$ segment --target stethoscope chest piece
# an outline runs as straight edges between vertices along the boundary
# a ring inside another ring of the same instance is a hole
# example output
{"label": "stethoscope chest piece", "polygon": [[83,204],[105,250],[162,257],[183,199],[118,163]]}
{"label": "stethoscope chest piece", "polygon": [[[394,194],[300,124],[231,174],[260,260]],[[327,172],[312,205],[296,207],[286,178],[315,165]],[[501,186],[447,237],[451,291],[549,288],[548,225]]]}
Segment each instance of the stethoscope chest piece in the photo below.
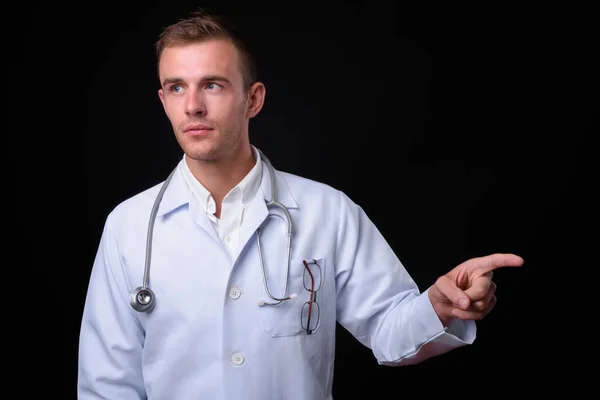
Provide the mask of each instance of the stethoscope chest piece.
{"label": "stethoscope chest piece", "polygon": [[155,297],[153,292],[149,288],[139,287],[131,292],[130,297],[130,303],[133,308],[137,311],[142,312],[149,312],[154,308],[155,304]]}

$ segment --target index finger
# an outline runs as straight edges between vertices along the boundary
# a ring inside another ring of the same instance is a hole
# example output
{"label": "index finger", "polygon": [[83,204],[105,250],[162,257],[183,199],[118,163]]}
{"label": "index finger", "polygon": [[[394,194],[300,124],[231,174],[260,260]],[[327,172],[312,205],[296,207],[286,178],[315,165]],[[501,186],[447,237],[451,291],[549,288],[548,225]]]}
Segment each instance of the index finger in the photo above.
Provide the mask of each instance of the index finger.
{"label": "index finger", "polygon": [[524,262],[523,258],[514,254],[507,254],[497,253],[486,256],[473,258],[466,261],[459,266],[471,270],[476,270],[481,274],[489,272],[502,267],[518,267],[522,266]]}

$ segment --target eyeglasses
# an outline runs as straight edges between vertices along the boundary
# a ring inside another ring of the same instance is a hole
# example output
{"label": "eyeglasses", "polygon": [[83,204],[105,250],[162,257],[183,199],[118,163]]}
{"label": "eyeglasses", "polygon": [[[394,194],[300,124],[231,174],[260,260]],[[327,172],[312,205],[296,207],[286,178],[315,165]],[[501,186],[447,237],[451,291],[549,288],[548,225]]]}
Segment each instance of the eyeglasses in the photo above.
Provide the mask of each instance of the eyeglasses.
{"label": "eyeglasses", "polygon": [[320,288],[322,281],[322,271],[321,267],[316,260],[307,261],[303,260],[304,265],[305,267],[303,277],[304,288],[310,292],[309,300],[304,303],[301,312],[301,319],[302,329],[305,330],[307,335],[310,335],[318,325],[320,317],[320,308],[317,302],[317,293]]}

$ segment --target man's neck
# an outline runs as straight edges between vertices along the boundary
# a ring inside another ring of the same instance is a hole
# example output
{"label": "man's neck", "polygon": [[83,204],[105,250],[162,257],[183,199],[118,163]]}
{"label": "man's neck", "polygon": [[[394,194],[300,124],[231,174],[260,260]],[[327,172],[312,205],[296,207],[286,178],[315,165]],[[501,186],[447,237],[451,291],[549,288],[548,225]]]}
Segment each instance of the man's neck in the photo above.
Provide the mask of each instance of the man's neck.
{"label": "man's neck", "polygon": [[191,172],[198,180],[211,194],[215,202],[216,206],[215,216],[220,219],[221,207],[222,201],[232,188],[236,186],[250,171],[255,166],[256,162],[250,146],[244,146],[240,151],[228,158],[217,162],[204,162],[191,159],[186,156],[185,159]]}

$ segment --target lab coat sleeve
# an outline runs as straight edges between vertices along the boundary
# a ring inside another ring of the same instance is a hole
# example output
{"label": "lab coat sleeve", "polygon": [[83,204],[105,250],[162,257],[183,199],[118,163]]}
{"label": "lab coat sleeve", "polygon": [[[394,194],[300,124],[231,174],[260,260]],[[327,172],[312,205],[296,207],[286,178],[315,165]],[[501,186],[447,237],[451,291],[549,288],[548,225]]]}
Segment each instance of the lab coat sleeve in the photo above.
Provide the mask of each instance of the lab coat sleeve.
{"label": "lab coat sleeve", "polygon": [[129,295],[116,241],[108,219],[91,272],[86,300],[84,307],[80,333],[77,390],[79,400],[109,399],[114,400],[124,399],[131,400],[146,398],[142,376],[141,359],[144,333],[135,312],[129,304]]}
{"label": "lab coat sleeve", "polygon": [[339,230],[335,259],[338,322],[348,330],[360,342],[371,349],[379,364],[395,366],[414,364],[473,342],[476,330],[474,321],[464,321],[456,319],[447,327],[443,326],[430,301],[426,290],[422,293],[394,252],[364,211],[342,192],[341,195]]}

